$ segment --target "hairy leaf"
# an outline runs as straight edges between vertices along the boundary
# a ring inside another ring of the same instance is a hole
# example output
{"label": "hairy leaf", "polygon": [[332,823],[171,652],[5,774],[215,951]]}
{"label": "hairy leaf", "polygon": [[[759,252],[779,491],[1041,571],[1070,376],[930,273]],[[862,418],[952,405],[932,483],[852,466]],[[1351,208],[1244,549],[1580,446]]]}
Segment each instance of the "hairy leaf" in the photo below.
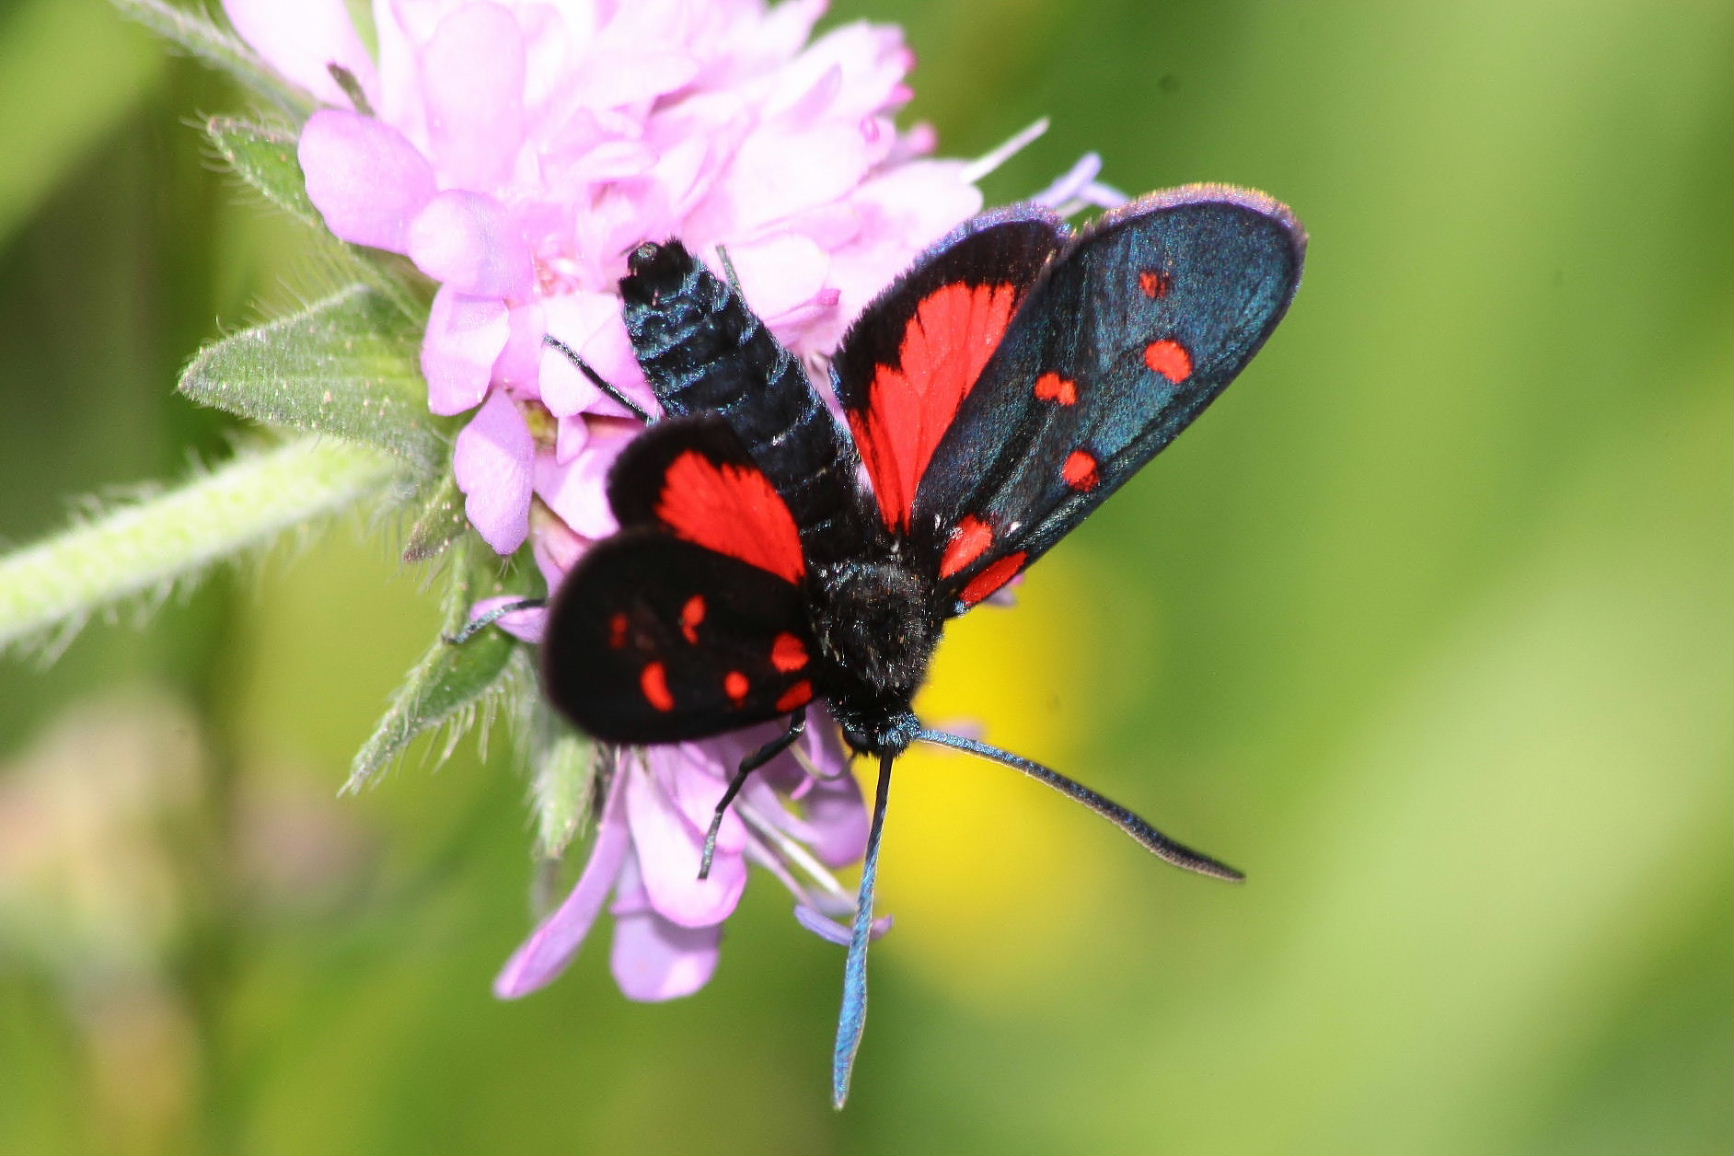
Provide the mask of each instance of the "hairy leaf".
{"label": "hairy leaf", "polygon": [[318,433],[375,446],[405,459],[429,476],[445,465],[449,454],[438,423],[426,407],[426,388],[419,368],[419,334],[394,303],[377,289],[354,285],[294,315],[231,336],[203,350],[183,374],[178,388],[193,400],[264,423]]}
{"label": "hairy leaf", "polygon": [[468,525],[463,495],[454,476],[447,475],[425,500],[412,527],[402,557],[406,562],[423,562],[437,557],[461,537]]}
{"label": "hairy leaf", "polygon": [[472,604],[492,590],[498,559],[475,535],[468,535],[456,547],[443,604],[442,635],[409,674],[373,733],[354,760],[344,791],[355,792],[399,757],[416,737],[441,725],[451,727],[453,742],[474,718],[491,693],[505,688],[520,643],[499,629],[484,630],[461,644],[446,641],[466,624]]}
{"label": "hairy leaf", "polygon": [[532,803],[536,821],[535,854],[544,859],[559,859],[574,838],[584,830],[595,802],[596,755],[590,741],[539,702],[532,753]]}
{"label": "hairy leaf", "polygon": [[297,140],[292,134],[234,118],[216,117],[207,122],[206,131],[221,156],[230,168],[274,204],[305,224],[323,231],[325,227],[321,215],[306,193],[304,174],[297,156]]}

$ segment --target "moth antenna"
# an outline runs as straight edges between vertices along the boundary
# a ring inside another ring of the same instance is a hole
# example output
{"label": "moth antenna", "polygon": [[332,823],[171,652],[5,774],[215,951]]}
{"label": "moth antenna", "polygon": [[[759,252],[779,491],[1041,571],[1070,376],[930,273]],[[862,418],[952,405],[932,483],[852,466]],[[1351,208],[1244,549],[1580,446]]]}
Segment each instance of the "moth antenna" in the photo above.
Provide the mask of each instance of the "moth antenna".
{"label": "moth antenna", "polygon": [[543,598],[527,598],[503,604],[493,608],[469,622],[455,634],[444,636],[444,641],[452,645],[462,645],[481,632],[508,615],[524,610],[544,608],[547,604],[547,600]]}
{"label": "moth antenna", "polygon": [[545,334],[543,343],[558,351],[595,386],[613,400],[627,409],[647,425],[654,423],[656,419],[650,412],[604,378],[583,360],[575,350],[552,334]]}
{"label": "moth antenna", "polygon": [[721,824],[729,806],[742,788],[751,773],[787,749],[804,733],[806,714],[804,708],[796,711],[791,717],[786,731],[743,759],[716,807],[704,841],[698,878],[702,880],[707,879],[711,868]]}
{"label": "moth antenna", "polygon": [[847,1101],[853,1066],[860,1045],[867,1009],[867,955],[872,932],[874,895],[881,839],[888,800],[894,755],[884,754],[881,758],[873,813],[857,902],[857,907],[845,969],[844,997],[840,1015],[833,1064],[833,1100],[835,1108],[841,1109]]}
{"label": "moth antenna", "polygon": [[1051,787],[1109,820],[1159,858],[1182,869],[1230,881],[1243,881],[1243,873],[1166,836],[1137,814],[1083,785],[1039,763],[974,740],[944,732],[923,729],[916,736],[917,740],[968,752],[1016,769]]}

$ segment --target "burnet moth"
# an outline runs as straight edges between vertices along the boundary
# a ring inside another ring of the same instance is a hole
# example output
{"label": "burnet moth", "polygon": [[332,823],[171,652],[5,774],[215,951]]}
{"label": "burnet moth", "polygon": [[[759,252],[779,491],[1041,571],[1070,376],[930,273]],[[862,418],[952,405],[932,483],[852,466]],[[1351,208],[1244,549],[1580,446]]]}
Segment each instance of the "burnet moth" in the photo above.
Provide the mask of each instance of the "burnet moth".
{"label": "burnet moth", "polygon": [[848,958],[833,1072],[834,1102],[844,1103],[867,1008],[866,962],[879,851],[894,760],[917,740],[971,752],[1019,769],[1100,813],[1165,861],[1206,875],[1239,880],[1239,872],[1164,835],[1137,815],[1049,768],[982,743],[924,727],[911,709],[947,619],[969,611],[1025,570],[1191,423],[1248,363],[1283,316],[1300,282],[1306,237],[1290,210],[1256,191],[1194,185],[1141,197],[1074,234],[1054,212],[1029,204],[986,213],[955,229],[865,309],[833,357],[831,383],[847,422],[839,422],[797,362],[735,292],[673,240],[639,246],[621,285],[630,340],[664,413],[616,461],[607,494],[621,529],[583,557],[556,594],[546,627],[542,675],[549,700],[587,734],[607,744],[670,744],[783,718],[786,733],[744,760],[719,801],[699,871],[707,871],[718,823],[748,775],[801,734],[808,704],[823,698],[853,751],[878,760],[877,790]]}

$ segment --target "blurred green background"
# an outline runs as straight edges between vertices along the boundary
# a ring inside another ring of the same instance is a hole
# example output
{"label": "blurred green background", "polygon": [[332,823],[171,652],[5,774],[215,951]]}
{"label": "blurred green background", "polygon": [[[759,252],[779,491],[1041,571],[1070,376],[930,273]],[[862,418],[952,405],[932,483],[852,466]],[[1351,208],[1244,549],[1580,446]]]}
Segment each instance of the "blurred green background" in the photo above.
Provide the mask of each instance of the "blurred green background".
{"label": "blurred green background", "polygon": [[[1019,611],[975,615],[955,629],[924,712],[987,720],[989,738],[1066,769],[1250,872],[1238,890],[1165,870],[1092,817],[1004,771],[937,754],[909,761],[892,817],[882,895],[900,927],[876,949],[873,1015],[849,1110],[834,1115],[825,1092],[842,954],[795,927],[780,888],[760,879],[732,928],[718,979],[696,999],[643,1007],[618,996],[597,945],[548,993],[502,1006],[487,985],[531,920],[525,784],[502,741],[435,772],[415,757],[361,799],[334,798],[350,757],[435,626],[434,603],[382,539],[353,523],[83,632],[53,664],[16,652],[0,668],[0,1153],[261,1153],[1648,1153],[1727,1152],[1734,1143],[1734,658],[1730,304],[1734,302],[1734,12],[1724,0],[1473,0],[1452,4],[1260,0],[847,0],[830,19],[902,20],[921,56],[916,106],[953,154],[974,155],[1044,113],[1055,129],[990,181],[995,202],[1037,189],[1087,148],[1107,157],[1106,178],[1131,191],[1205,179],[1260,186],[1296,207],[1314,237],[1305,287],[1281,332],[1226,400],[1034,574]],[[82,495],[121,492],[223,457],[234,427],[171,396],[176,370],[202,342],[298,302],[297,233],[214,169],[189,118],[244,107],[240,94],[91,0],[8,0],[0,24],[0,535],[17,545],[63,524]]]}

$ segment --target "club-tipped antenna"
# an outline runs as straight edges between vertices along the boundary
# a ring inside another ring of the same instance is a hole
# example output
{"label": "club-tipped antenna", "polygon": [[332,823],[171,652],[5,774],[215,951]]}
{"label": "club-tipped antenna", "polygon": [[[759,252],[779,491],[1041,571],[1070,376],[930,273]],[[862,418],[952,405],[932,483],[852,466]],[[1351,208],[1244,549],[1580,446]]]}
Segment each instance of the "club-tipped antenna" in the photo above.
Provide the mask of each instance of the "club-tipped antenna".
{"label": "club-tipped antenna", "polygon": [[648,425],[654,423],[655,417],[641,405],[605,379],[570,346],[552,334],[546,334],[543,339],[544,343],[559,352],[598,389]]}
{"label": "club-tipped antenna", "polygon": [[847,1101],[853,1066],[860,1045],[867,1009],[867,957],[873,925],[874,895],[882,832],[887,806],[894,754],[883,754],[880,760],[875,802],[857,901],[857,908],[845,968],[844,997],[839,1021],[833,1068],[833,1106],[840,1110]]}
{"label": "club-tipped antenna", "polygon": [[968,752],[1014,768],[1051,787],[1109,820],[1159,858],[1173,865],[1193,872],[1231,881],[1243,881],[1243,873],[1166,836],[1137,814],[1083,785],[1039,763],[977,741],[945,732],[923,729],[916,736],[917,740]]}

